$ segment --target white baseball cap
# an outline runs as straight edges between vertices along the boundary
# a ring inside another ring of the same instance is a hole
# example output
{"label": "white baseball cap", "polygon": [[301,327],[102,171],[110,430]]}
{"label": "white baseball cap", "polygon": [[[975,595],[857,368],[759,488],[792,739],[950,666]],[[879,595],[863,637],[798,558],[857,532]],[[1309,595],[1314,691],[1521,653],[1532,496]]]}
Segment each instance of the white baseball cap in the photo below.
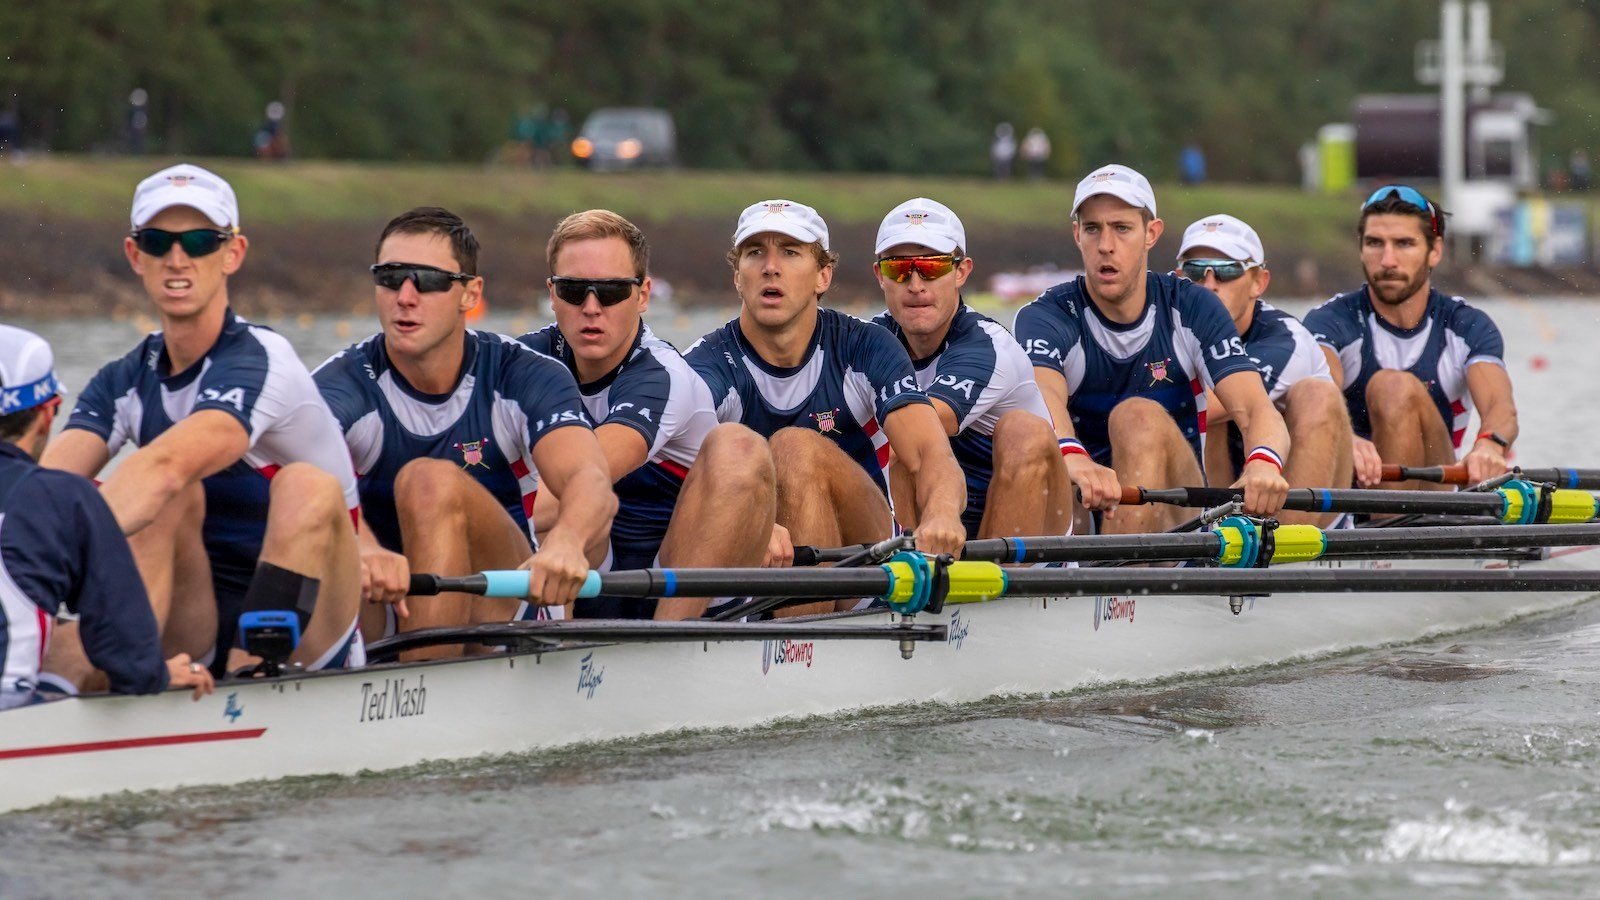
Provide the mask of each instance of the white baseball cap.
{"label": "white baseball cap", "polygon": [[1196,247],[1211,248],[1224,254],[1231,259],[1253,265],[1265,265],[1263,245],[1255,230],[1245,222],[1230,215],[1218,214],[1204,217],[1188,226],[1183,235],[1179,253],[1180,258]]}
{"label": "white baseball cap", "polygon": [[206,169],[190,164],[179,164],[160,171],[140,182],[135,191],[130,219],[134,229],[141,228],[162,211],[175,206],[186,206],[198,210],[219,228],[237,230],[239,223],[238,204],[233,190],[226,180]]}
{"label": "white baseball cap", "polygon": [[939,253],[951,253],[960,247],[964,252],[967,248],[964,226],[954,212],[942,204],[927,198],[916,198],[902,203],[889,212],[880,224],[875,243],[875,254],[882,254],[885,250],[898,245],[907,244],[927,247]]}
{"label": "white baseball cap", "polygon": [[1135,207],[1147,209],[1153,217],[1158,215],[1153,190],[1145,177],[1129,167],[1114,164],[1099,168],[1079,182],[1074,197],[1072,212],[1075,216],[1082,204],[1091,197],[1103,194],[1114,196]]}
{"label": "white baseball cap", "polygon": [[37,407],[64,392],[64,388],[53,371],[53,354],[48,342],[34,332],[8,325],[0,325],[0,415],[8,415]]}
{"label": "white baseball cap", "polygon": [[824,250],[830,250],[827,224],[813,208],[788,200],[776,199],[755,203],[745,209],[740,215],[733,238],[733,246],[737,247],[753,235],[770,232],[786,235],[806,243],[820,242]]}

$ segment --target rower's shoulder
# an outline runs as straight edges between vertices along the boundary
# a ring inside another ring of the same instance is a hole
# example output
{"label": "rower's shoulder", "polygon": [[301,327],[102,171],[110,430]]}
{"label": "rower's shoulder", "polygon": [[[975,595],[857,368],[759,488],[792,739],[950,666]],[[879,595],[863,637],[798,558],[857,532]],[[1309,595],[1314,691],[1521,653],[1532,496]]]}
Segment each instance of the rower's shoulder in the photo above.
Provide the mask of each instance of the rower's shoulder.
{"label": "rower's shoulder", "polygon": [[1363,284],[1361,288],[1333,295],[1308,311],[1305,318],[1308,322],[1313,316],[1321,317],[1338,316],[1358,320],[1366,305],[1366,288]]}
{"label": "rower's shoulder", "polygon": [[560,346],[562,338],[558,325],[551,323],[543,328],[520,335],[516,338],[517,342],[530,349],[549,356],[561,356]]}
{"label": "rower's shoulder", "polygon": [[682,354],[690,364],[697,369],[725,364],[731,366],[736,358],[742,354],[735,332],[736,318],[704,335],[689,346]]}
{"label": "rower's shoulder", "polygon": [[497,372],[502,374],[527,373],[550,378],[558,371],[570,379],[572,376],[565,363],[551,355],[535,349],[520,339],[493,332],[469,330],[469,337],[477,343],[477,366],[486,374]]}
{"label": "rower's shoulder", "polygon": [[337,351],[312,370],[313,377],[320,385],[344,378],[350,378],[360,381],[375,381],[384,366],[384,356],[381,350],[382,336],[381,331]]}

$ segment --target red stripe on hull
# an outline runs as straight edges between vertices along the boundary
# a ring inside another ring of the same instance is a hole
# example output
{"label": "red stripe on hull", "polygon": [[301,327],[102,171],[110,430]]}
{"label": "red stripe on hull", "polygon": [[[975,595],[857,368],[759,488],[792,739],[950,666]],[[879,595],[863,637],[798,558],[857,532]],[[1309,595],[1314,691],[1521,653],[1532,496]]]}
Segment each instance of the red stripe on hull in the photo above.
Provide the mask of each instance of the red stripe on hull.
{"label": "red stripe on hull", "polygon": [[72,744],[51,745],[7,750],[0,750],[0,760],[33,757],[95,752],[183,744],[260,738],[267,729],[259,728],[123,739]]}

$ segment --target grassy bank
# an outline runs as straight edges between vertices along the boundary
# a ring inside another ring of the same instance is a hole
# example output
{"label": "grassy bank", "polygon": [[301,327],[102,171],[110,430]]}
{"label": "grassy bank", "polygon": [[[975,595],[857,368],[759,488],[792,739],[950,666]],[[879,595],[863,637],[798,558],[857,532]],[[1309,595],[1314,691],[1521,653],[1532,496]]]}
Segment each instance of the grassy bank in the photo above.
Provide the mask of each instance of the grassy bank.
{"label": "grassy bank", "polygon": [[[787,197],[816,206],[833,225],[874,225],[885,211],[910,196],[928,195],[958,210],[978,241],[983,226],[1063,229],[1073,185],[1063,182],[995,182],[970,178],[682,171],[597,176],[574,169],[538,171],[463,166],[322,162],[267,164],[246,159],[201,160],[228,178],[237,190],[246,224],[290,225],[299,222],[369,221],[376,213],[432,202],[468,213],[507,219],[551,217],[586,208],[603,207],[657,222],[685,218],[726,221],[729,232],[740,208],[760,198]],[[1354,198],[1327,198],[1280,186],[1207,185],[1193,188],[1158,184],[1157,194],[1163,216],[1173,229],[1206,214],[1227,211],[1251,222],[1263,233],[1319,253],[1346,243]],[[58,157],[31,159],[0,178],[0,210],[89,219],[125,217],[133,185],[164,162],[157,159]]]}
{"label": "grassy bank", "polygon": [[[963,217],[979,267],[977,291],[986,290],[988,275],[1043,265],[1078,266],[1067,219],[1073,185],[1062,181],[1002,183],[970,178],[687,171],[595,175],[572,169],[548,171],[470,166],[321,162],[268,163],[225,158],[203,161],[234,183],[254,250],[234,294],[241,307],[282,311],[348,308],[371,298],[365,274],[373,239],[387,218],[414,205],[441,205],[460,212],[478,232],[485,248],[481,265],[496,294],[526,302],[544,286],[543,244],[553,223],[568,212],[595,207],[615,209],[642,225],[655,248],[652,269],[675,286],[684,303],[731,302],[722,254],[739,210],[760,198],[785,197],[814,205],[825,215],[844,261],[830,297],[838,302],[871,302],[877,294],[865,264],[882,213],[911,196],[926,195],[950,205]],[[71,314],[142,305],[120,257],[132,187],[166,160],[52,156],[0,167],[0,265],[24,276],[0,288],[0,310]],[[1156,193],[1168,230],[1151,256],[1154,267],[1171,263],[1183,226],[1204,215],[1227,211],[1252,223],[1261,234],[1277,277],[1275,296],[1310,296],[1348,287],[1359,278],[1352,229],[1359,197],[1310,195],[1290,186],[1207,185],[1195,187],[1162,184]]]}

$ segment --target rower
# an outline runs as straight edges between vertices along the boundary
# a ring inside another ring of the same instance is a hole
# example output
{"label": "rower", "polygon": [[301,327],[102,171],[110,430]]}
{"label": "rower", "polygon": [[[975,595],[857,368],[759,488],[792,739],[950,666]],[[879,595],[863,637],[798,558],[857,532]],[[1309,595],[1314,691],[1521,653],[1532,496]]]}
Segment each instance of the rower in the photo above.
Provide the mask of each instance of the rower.
{"label": "rower", "polygon": [[[1185,230],[1178,255],[1179,273],[1217,294],[1227,309],[1251,359],[1259,371],[1267,391],[1284,418],[1294,450],[1286,462],[1285,477],[1291,488],[1350,485],[1350,424],[1341,391],[1332,378],[1320,347],[1302,324],[1291,315],[1268,304],[1263,298],[1271,279],[1260,238],[1250,225],[1231,215],[1219,214],[1198,219]],[[1231,482],[1239,476],[1244,456],[1242,438],[1219,401],[1215,408],[1208,403],[1206,456],[1207,481],[1218,484]],[[1330,525],[1337,516],[1283,511],[1277,517],[1284,523]]]}
{"label": "rower", "polygon": [[1248,513],[1275,515],[1288,492],[1281,470],[1289,444],[1287,431],[1242,343],[1225,307],[1212,293],[1182,278],[1148,271],[1148,254],[1164,230],[1150,185],[1141,174],[1125,166],[1111,165],[1095,170],[1077,185],[1072,212],[1074,235],[1087,273],[1050,289],[1018,311],[1014,332],[1035,366],[1038,383],[1050,409],[1069,473],[1087,508],[1104,512],[1103,530],[1114,533],[1158,531],[1176,525],[1180,511],[1138,505],[1114,511],[1122,486],[1165,487],[1202,484],[1200,461],[1205,430],[1205,390],[1214,390],[1239,426],[1250,449],[1235,487],[1241,488]]}
{"label": "rower", "polygon": [[[1323,347],[1333,378],[1342,385],[1354,431],[1352,447],[1356,482],[1363,487],[1379,483],[1382,463],[1429,467],[1456,462],[1474,406],[1479,412],[1480,430],[1461,459],[1473,484],[1507,471],[1506,453],[1518,436],[1518,420],[1500,332],[1488,315],[1457,297],[1448,297],[1431,285],[1431,273],[1441,260],[1447,214],[1418,190],[1404,185],[1390,185],[1375,190],[1362,207],[1357,232],[1366,283],[1359,289],[1334,297],[1307,313],[1304,323]],[[1407,482],[1410,487],[1430,487],[1423,482]]]}
{"label": "rower", "polygon": [[[893,530],[886,471],[890,448],[909,476],[919,516],[916,545],[923,552],[958,554],[966,536],[960,517],[965,504],[965,485],[936,412],[917,386],[916,375],[906,351],[886,329],[818,305],[832,282],[838,255],[830,249],[827,225],[814,209],[785,199],[756,202],[741,213],[727,258],[741,303],[739,316],[694,344],[685,357],[711,388],[720,421],[744,423],[769,441],[776,474],[778,542],[825,546],[882,541]],[[825,605],[809,604],[786,612],[816,612]]]}
{"label": "rower", "polygon": [[170,687],[193,687],[195,700],[215,689],[210,673],[183,652],[163,662],[157,625],[126,540],[105,501],[87,478],[37,466],[60,405],[63,389],[54,372],[52,348],[41,337],[23,329],[0,324],[0,710],[40,702],[54,690],[73,694],[77,687],[40,671],[59,612],[77,613],[88,661],[105,675],[113,693],[150,694]]}
{"label": "rower", "polygon": [[[904,202],[886,214],[877,232],[874,271],[888,310],[872,320],[894,333],[911,357],[920,388],[927,393],[966,478],[967,502],[962,517],[967,539],[1068,533],[1071,522],[1071,489],[1052,426],[1028,358],[1006,328],[965,306],[961,292],[974,268],[963,225],[955,212],[934,200],[919,198]],[[908,474],[896,459],[889,470],[896,518],[907,529],[917,528],[917,507]]]}
{"label": "rower", "polygon": [[[107,477],[101,491],[134,550],[168,653],[214,654],[213,671],[234,671],[261,661],[233,641],[242,615],[278,612],[291,619],[299,641],[288,661],[312,669],[360,666],[365,657],[358,629],[360,566],[351,514],[356,504],[356,482],[333,419],[294,349],[281,335],[236,316],[229,304],[228,279],[243,266],[248,248],[233,190],[221,176],[185,163],[160,171],[138,184],[124,253],[160,318],[161,329],[97,373],[85,388],[66,426],[44,453],[43,464],[93,478],[126,442],[139,447]],[[56,671],[80,683],[88,670],[74,629],[57,646],[65,657]]]}
{"label": "rower", "polygon": [[[362,510],[371,527],[362,530],[363,594],[369,602],[406,604],[400,623],[368,613],[363,626],[371,632],[459,626],[520,618],[560,617],[562,605],[572,602],[591,565],[603,559],[605,535],[616,505],[576,384],[561,364],[500,335],[467,329],[466,316],[483,299],[484,281],[478,273],[479,242],[461,218],[445,209],[421,206],[393,218],[380,233],[371,270],[381,331],[335,355],[315,370],[316,384],[332,409],[359,476]],[[529,603],[514,600],[486,601],[459,594],[405,599],[411,571],[456,575],[521,565],[532,570]],[[540,484],[566,503],[535,549],[529,519]],[[414,659],[460,653],[460,644],[417,650]]]}
{"label": "rower", "polygon": [[[577,380],[619,500],[605,570],[654,567],[753,567],[766,561],[776,504],[772,461],[766,442],[746,426],[719,422],[710,391],[673,346],[655,335],[642,319],[650,303],[649,247],[642,232],[628,220],[609,210],[591,210],[567,216],[557,224],[547,244],[549,298],[556,323],[518,339],[531,348],[560,360]],[[703,615],[707,599],[671,598],[662,601],[599,597],[576,602],[577,617],[681,619]],[[535,516],[541,526],[552,520],[562,504],[540,497]]]}

